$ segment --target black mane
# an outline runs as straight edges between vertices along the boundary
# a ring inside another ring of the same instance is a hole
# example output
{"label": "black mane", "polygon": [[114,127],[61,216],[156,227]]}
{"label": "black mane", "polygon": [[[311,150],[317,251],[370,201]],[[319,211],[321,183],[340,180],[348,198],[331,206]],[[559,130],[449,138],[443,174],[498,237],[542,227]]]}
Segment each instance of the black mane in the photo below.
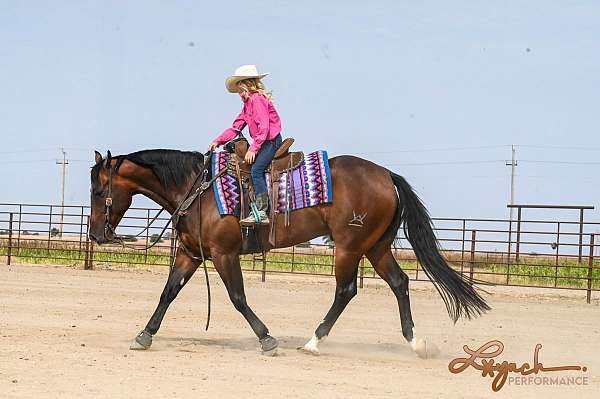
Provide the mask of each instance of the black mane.
{"label": "black mane", "polygon": [[[117,173],[120,166],[125,159],[139,165],[151,169],[158,179],[163,187],[167,189],[182,184],[193,175],[200,173],[204,165],[204,155],[198,152],[185,151],[162,149],[156,149],[152,150],[144,150],[123,155],[112,157],[117,161],[115,169]],[[92,173],[93,178],[97,179],[100,167],[103,163],[93,166]]]}

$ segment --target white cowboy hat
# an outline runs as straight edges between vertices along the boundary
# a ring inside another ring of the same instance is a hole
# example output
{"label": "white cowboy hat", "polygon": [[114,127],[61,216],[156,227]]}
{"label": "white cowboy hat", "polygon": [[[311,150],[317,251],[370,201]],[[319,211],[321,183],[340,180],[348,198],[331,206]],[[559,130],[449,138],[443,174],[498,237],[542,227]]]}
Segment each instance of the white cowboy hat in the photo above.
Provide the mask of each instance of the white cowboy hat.
{"label": "white cowboy hat", "polygon": [[232,93],[236,93],[239,91],[237,85],[238,82],[246,79],[253,78],[261,79],[270,74],[268,73],[259,74],[256,65],[242,65],[236,69],[233,75],[229,76],[226,80],[225,84],[228,91]]}

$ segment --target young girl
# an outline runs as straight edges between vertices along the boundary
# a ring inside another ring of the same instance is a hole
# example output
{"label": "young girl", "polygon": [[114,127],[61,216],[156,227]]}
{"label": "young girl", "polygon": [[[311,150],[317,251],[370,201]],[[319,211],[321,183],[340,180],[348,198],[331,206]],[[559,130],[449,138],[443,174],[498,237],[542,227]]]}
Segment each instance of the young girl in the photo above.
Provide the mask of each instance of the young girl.
{"label": "young girl", "polygon": [[226,87],[229,92],[239,94],[243,102],[243,109],[235,119],[231,128],[227,129],[210,144],[209,150],[213,150],[237,136],[238,132],[248,125],[250,135],[253,140],[245,156],[245,162],[252,164],[251,173],[255,195],[255,203],[259,215],[250,214],[247,218],[240,220],[240,224],[254,224],[258,218],[260,224],[268,224],[269,220],[267,214],[269,199],[264,173],[282,142],[281,134],[281,121],[271,99],[271,93],[266,91],[265,87],[261,81],[268,73],[259,74],[255,65],[245,65],[236,69],[234,74],[226,79]]}

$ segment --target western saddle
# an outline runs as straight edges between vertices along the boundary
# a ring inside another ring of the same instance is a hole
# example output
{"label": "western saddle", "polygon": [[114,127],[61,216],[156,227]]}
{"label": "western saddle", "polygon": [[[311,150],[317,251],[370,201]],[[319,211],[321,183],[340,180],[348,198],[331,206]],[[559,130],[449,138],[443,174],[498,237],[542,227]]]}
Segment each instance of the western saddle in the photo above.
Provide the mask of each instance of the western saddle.
{"label": "western saddle", "polygon": [[[266,172],[270,173],[271,177],[270,216],[271,224],[270,229],[269,240],[274,246],[275,240],[275,223],[277,214],[276,210],[278,202],[279,186],[279,180],[282,174],[289,172],[298,167],[304,160],[304,152],[290,152],[289,149],[295,141],[293,138],[286,138],[276,152],[272,161]],[[236,176],[240,185],[240,220],[249,210],[248,196],[251,202],[254,198],[254,193],[251,176],[251,165],[245,162],[244,158],[249,147],[248,141],[241,134],[226,144],[225,145],[225,150],[232,154],[228,168],[230,173]],[[289,226],[289,209],[285,209],[285,226]]]}
{"label": "western saddle", "polygon": [[[284,172],[295,168],[303,162],[304,158],[304,152],[290,152],[289,149],[295,141],[293,138],[286,138],[276,152],[272,161],[267,171],[271,173],[272,177],[272,181],[276,181],[275,177],[279,177]],[[248,141],[242,137],[230,141],[225,147],[227,151],[236,155],[233,157],[239,168],[240,172],[243,174],[250,175],[251,165],[246,163],[244,159],[249,147]]]}

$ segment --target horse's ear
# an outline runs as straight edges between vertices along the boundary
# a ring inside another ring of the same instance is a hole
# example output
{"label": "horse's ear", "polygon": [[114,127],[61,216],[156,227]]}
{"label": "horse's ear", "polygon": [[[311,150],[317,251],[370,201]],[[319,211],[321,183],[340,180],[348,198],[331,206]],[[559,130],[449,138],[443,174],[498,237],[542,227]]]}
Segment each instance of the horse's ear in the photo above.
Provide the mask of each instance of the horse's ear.
{"label": "horse's ear", "polygon": [[112,160],[112,156],[110,150],[107,151],[106,162],[106,167],[107,169],[110,168],[111,162]]}
{"label": "horse's ear", "polygon": [[98,164],[103,160],[102,156],[98,151],[94,151],[95,153],[95,163]]}

